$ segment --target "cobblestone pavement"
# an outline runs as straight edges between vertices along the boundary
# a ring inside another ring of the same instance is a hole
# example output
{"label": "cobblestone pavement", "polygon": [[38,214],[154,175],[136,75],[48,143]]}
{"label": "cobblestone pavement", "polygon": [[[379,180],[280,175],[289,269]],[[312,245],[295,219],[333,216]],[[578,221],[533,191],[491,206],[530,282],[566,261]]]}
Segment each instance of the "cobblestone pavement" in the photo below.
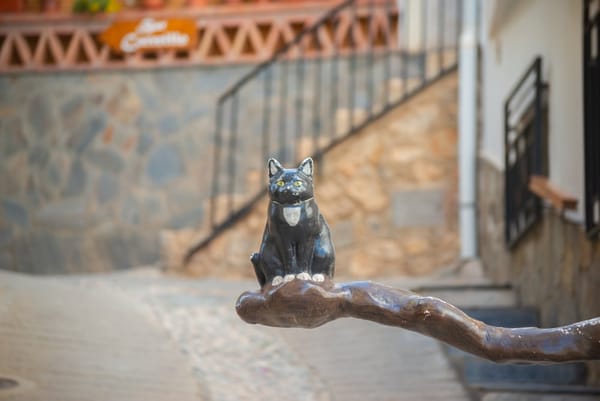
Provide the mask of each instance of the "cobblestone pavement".
{"label": "cobblestone pavement", "polygon": [[0,400],[23,401],[183,401],[206,400],[186,361],[160,326],[140,314],[131,299],[102,288],[86,291],[60,279],[34,277],[0,271]]}
{"label": "cobblestone pavement", "polygon": [[[371,400],[375,401],[410,400],[469,400],[468,396],[436,341],[413,333],[356,320],[339,320],[314,330],[289,329],[285,330],[245,324],[235,315],[234,306],[236,298],[243,290],[257,288],[253,281],[195,280],[165,276],[153,268],[122,273],[54,278],[35,278],[30,280],[47,283],[56,283],[84,294],[99,294],[105,304],[127,309],[131,316],[131,322],[121,319],[118,327],[109,328],[117,335],[129,336],[129,328],[140,316],[148,323],[148,333],[129,340],[131,344],[138,342],[151,345],[147,337],[170,344],[159,351],[164,353],[165,349],[179,349],[179,367],[167,366],[179,380],[170,381],[170,374],[160,370],[140,373],[146,381],[160,383],[160,391],[181,391],[181,383],[188,379],[186,371],[199,388],[194,399],[223,401],[234,400]],[[131,346],[130,361],[120,360],[122,365],[129,363],[143,365],[145,358],[154,353],[150,348]],[[94,400],[125,399],[106,397],[99,385],[89,382],[92,393],[85,399]],[[106,344],[90,343],[86,354],[88,358],[107,352]],[[60,321],[64,313],[56,312],[52,321],[66,331],[76,323],[68,320]],[[83,319],[76,334],[65,338],[67,349],[81,334]],[[31,347],[43,349],[45,343],[33,335]],[[41,371],[52,362],[37,359],[35,369]],[[64,309],[77,309],[77,302],[62,302],[59,306]],[[0,345],[9,337],[15,333],[0,331]],[[47,284],[37,286],[38,296],[43,298]],[[86,375],[94,366],[83,366],[80,375]],[[0,359],[0,377],[8,372]],[[109,372],[117,368],[108,364],[100,367]],[[132,384],[115,380],[113,386]],[[8,399],[30,400],[25,396]],[[131,395],[127,400],[141,399]],[[167,332],[170,340],[162,338]],[[55,393],[60,394],[60,389],[54,388]],[[37,377],[29,377],[33,383]]]}
{"label": "cobblestone pavement", "polygon": [[135,299],[137,304],[143,306],[151,317],[165,327],[171,337],[191,364],[194,375],[201,385],[208,400],[228,401],[259,400],[329,400],[329,396],[322,382],[316,375],[287,345],[281,338],[260,328],[247,325],[237,317],[234,307],[237,296],[251,283],[219,280],[193,280],[160,275],[157,271],[148,270],[133,274],[129,273],[78,279],[79,284],[88,288],[103,287]]}
{"label": "cobblestone pavement", "polygon": [[333,322],[315,330],[293,329],[279,329],[247,325],[238,318],[234,310],[234,302],[242,291],[255,288],[257,283],[250,281],[193,280],[160,275],[156,272],[147,271],[136,274],[114,275],[97,279],[83,279],[80,284],[88,286],[106,286],[122,292],[147,305],[155,318],[165,327],[192,364],[194,373],[205,389],[209,400],[371,400],[376,401],[399,400],[468,400],[468,396],[445,357],[438,342],[414,333],[357,320],[342,320]]}

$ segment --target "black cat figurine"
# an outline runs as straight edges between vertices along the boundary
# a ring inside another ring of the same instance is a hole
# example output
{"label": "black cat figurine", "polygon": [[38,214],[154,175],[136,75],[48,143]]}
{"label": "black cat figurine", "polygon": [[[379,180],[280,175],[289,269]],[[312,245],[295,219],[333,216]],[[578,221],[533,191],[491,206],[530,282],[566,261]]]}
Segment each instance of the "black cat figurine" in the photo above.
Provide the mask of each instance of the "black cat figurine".
{"label": "black cat figurine", "polygon": [[259,283],[261,287],[270,282],[277,285],[295,278],[323,282],[326,276],[332,278],[334,274],[335,253],[328,225],[320,213],[313,194],[313,159],[307,158],[295,169],[286,169],[276,160],[272,158],[268,162],[269,183],[268,190],[270,199],[266,226],[259,252],[252,255],[251,259]]}

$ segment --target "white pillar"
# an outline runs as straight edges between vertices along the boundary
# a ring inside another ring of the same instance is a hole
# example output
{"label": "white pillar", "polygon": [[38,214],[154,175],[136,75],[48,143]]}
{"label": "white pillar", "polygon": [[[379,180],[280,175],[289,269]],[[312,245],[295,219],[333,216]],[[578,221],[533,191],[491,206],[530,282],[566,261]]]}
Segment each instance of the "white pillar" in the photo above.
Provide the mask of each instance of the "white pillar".
{"label": "white pillar", "polygon": [[477,0],[464,0],[463,7],[463,25],[460,37],[459,70],[459,156],[459,217],[461,248],[460,255],[462,259],[469,259],[477,257],[478,253],[476,191],[477,125],[477,39]]}

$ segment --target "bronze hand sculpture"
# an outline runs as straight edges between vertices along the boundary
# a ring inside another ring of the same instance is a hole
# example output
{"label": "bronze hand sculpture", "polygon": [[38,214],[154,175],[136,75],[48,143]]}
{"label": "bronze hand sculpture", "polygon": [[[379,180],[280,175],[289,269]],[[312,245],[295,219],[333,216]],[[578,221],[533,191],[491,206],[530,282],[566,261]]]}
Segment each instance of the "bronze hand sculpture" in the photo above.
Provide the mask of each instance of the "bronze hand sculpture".
{"label": "bronze hand sculpture", "polygon": [[281,327],[293,327],[314,328],[338,318],[350,317],[368,320],[382,324],[399,327],[424,334],[481,357],[498,362],[561,362],[600,359],[600,317],[557,328],[507,328],[490,326],[469,316],[451,304],[437,298],[419,295],[409,291],[396,289],[370,282],[359,282],[336,284],[328,279],[321,283],[297,280],[273,286],[269,284],[260,291],[243,293],[239,298],[236,305],[237,312],[242,319],[249,323]]}

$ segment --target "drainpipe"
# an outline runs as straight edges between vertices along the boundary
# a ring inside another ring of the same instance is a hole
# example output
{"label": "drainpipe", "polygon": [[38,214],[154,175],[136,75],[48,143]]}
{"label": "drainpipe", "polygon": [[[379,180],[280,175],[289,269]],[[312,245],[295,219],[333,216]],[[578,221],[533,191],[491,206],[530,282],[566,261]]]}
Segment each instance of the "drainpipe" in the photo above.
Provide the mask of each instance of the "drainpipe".
{"label": "drainpipe", "polygon": [[478,251],[477,236],[476,203],[476,156],[477,86],[477,32],[476,28],[477,8],[477,0],[463,0],[463,25],[460,37],[459,70],[459,119],[458,123],[459,133],[459,224],[461,247],[460,255],[462,260],[476,258]]}

